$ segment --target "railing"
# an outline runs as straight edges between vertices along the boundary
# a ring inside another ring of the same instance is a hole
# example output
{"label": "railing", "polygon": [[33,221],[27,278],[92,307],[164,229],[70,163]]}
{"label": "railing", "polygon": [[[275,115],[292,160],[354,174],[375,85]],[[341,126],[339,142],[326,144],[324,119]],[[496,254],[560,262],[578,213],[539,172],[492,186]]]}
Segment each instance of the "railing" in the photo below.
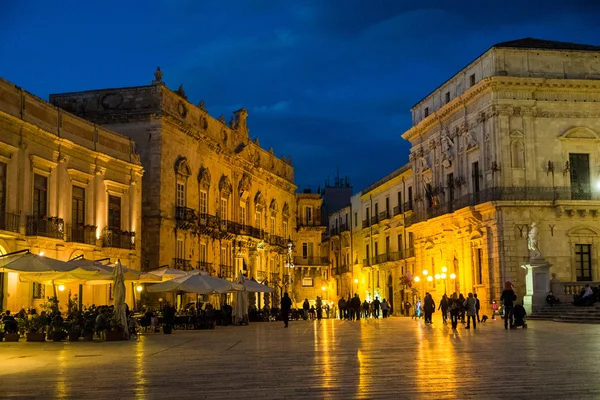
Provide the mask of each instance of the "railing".
{"label": "railing", "polygon": [[369,219],[366,219],[362,221],[362,228],[366,228],[369,227]]}
{"label": "railing", "polygon": [[380,264],[388,261],[388,255],[387,253],[383,253],[375,256],[372,261],[372,264]]}
{"label": "railing", "polygon": [[185,271],[188,271],[192,269],[191,262],[191,260],[186,259],[174,258],[173,261],[173,268]]}
{"label": "railing", "polygon": [[195,223],[198,219],[198,217],[194,209],[186,207],[178,206],[176,208],[176,219],[178,222]]}
{"label": "railing", "polygon": [[362,264],[364,266],[370,266],[371,264],[371,259],[367,258],[365,259],[363,259]]}
{"label": "railing", "polygon": [[97,227],[89,225],[67,225],[67,242],[74,242],[95,245],[96,241],[96,233]]}
{"label": "railing", "polygon": [[315,217],[312,219],[310,219],[298,217],[297,222],[297,226],[300,227],[318,227],[322,226],[320,217]]}
{"label": "railing", "polygon": [[270,244],[276,246],[283,247],[287,247],[287,243],[286,239],[280,236],[270,234],[268,238],[269,245]]}
{"label": "railing", "polygon": [[328,257],[311,256],[311,257],[296,256],[294,259],[294,263],[297,265],[302,265],[319,266],[328,265],[329,261]]}
{"label": "railing", "polygon": [[572,192],[570,187],[497,187],[483,190],[479,192],[467,194],[452,201],[434,206],[427,209],[417,212],[406,218],[406,226],[410,225],[446,214],[451,213],[462,208],[476,205],[491,201],[546,201],[573,200],[588,200],[591,198],[587,192]]}
{"label": "railing", "polygon": [[338,227],[334,227],[329,229],[329,233],[331,237],[335,236],[339,234],[339,230]]}
{"label": "railing", "polygon": [[122,231],[118,228],[114,228],[104,227],[102,235],[102,246],[105,247],[126,249],[135,250],[135,232]]}
{"label": "railing", "polygon": [[405,259],[415,257],[415,249],[414,247],[410,247],[408,248],[403,250],[403,259]]}
{"label": "railing", "polygon": [[378,223],[379,221],[379,219],[377,215],[371,217],[371,225],[374,225]]}
{"label": "railing", "polygon": [[20,213],[4,212],[0,212],[0,230],[14,232],[18,233],[20,225]]}
{"label": "railing", "polygon": [[411,201],[407,202],[405,202],[403,206],[403,211],[404,213],[408,211],[412,211],[414,206],[414,203]]}
{"label": "railing", "polygon": [[393,209],[393,214],[394,216],[398,215],[402,213],[402,210],[400,206],[395,206]]}
{"label": "railing", "polygon": [[596,287],[600,286],[600,282],[585,281],[569,282],[563,282],[553,279],[551,282],[551,289],[553,292],[553,294],[563,302],[573,302],[573,295],[578,295],[585,289],[585,285],[588,284],[592,287]]}
{"label": "railing", "polygon": [[229,265],[220,265],[220,270],[219,277],[222,278],[228,279],[232,279],[235,277],[234,274],[234,267]]}
{"label": "railing", "polygon": [[216,272],[213,266],[213,263],[205,261],[198,261],[197,264],[197,269],[205,271],[209,274],[211,275],[215,275],[217,273]]}
{"label": "railing", "polygon": [[340,233],[347,231],[351,230],[350,229],[350,226],[346,224],[341,224],[339,229]]}
{"label": "railing", "polygon": [[390,218],[390,214],[389,211],[383,211],[379,213],[379,221],[383,221]]}
{"label": "railing", "polygon": [[340,275],[341,274],[347,273],[351,272],[351,266],[347,265],[342,265],[338,267]]}
{"label": "railing", "polygon": [[64,240],[64,222],[62,218],[54,217],[49,217],[27,216],[26,235],[29,236],[43,236],[51,238]]}

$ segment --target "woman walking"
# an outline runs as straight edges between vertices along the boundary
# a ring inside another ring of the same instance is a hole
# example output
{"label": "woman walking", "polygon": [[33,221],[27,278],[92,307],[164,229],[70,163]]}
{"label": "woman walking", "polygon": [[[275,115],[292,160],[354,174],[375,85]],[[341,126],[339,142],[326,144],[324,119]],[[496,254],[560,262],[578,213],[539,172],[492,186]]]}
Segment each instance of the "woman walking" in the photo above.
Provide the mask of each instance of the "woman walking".
{"label": "woman walking", "polygon": [[458,320],[460,312],[461,307],[460,307],[458,298],[456,293],[453,293],[448,305],[449,306],[452,329],[455,330],[457,329]]}
{"label": "woman walking", "polygon": [[441,301],[440,302],[438,309],[442,311],[443,323],[446,324],[447,322],[448,302],[449,302],[447,297],[446,294],[444,294]]}
{"label": "woman walking", "polygon": [[467,316],[467,322],[466,329],[470,329],[470,322],[472,319],[473,323],[473,329],[476,329],[476,300],[473,295],[473,293],[468,293],[468,298],[465,300],[464,305]]}

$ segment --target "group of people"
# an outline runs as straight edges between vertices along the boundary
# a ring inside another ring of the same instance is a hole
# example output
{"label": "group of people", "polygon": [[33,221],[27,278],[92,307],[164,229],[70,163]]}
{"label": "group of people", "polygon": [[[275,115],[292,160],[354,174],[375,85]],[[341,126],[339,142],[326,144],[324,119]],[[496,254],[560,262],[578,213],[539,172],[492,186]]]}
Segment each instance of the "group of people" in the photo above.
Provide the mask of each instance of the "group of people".
{"label": "group of people", "polygon": [[[437,308],[437,310],[441,310],[443,323],[447,323],[448,315],[450,318],[453,331],[457,329],[458,322],[459,318],[464,324],[466,316],[466,329],[470,329],[472,320],[473,329],[476,329],[477,323],[481,321],[480,314],[479,316],[481,306],[477,294],[469,293],[466,299],[463,294],[454,293],[449,297],[444,294]],[[418,299],[413,316],[414,320],[423,316],[426,324],[432,324],[432,317],[436,310],[436,304],[431,294],[426,292],[423,302]]]}
{"label": "group of people", "polygon": [[306,320],[310,319],[312,320],[316,319],[321,320],[323,317],[323,312],[325,312],[326,318],[329,318],[330,311],[330,307],[328,303],[323,304],[323,302],[320,296],[316,296],[315,305],[311,305],[308,299],[309,298],[305,298],[302,309],[303,311],[303,319]]}
{"label": "group of people", "polygon": [[387,318],[390,310],[390,306],[386,299],[381,300],[376,296],[374,300],[370,302],[366,300],[362,303],[357,293],[352,297],[348,296],[348,301],[343,297],[338,301],[339,317],[340,319],[351,320],[360,320],[360,318],[370,318],[368,317],[378,318],[382,315],[382,318]]}

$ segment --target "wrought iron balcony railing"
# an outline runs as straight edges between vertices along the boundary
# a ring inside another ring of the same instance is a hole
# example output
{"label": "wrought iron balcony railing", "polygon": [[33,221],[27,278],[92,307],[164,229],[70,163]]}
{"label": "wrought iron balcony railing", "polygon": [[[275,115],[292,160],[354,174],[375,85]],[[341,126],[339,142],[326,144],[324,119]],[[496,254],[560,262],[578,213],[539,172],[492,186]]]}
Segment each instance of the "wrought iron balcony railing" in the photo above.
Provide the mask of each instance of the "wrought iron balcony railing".
{"label": "wrought iron balcony railing", "polygon": [[173,261],[173,268],[181,270],[186,271],[192,270],[191,260],[186,259],[174,258]]}
{"label": "wrought iron balcony railing", "polygon": [[393,209],[393,214],[394,216],[398,215],[402,213],[402,207],[400,206],[395,206]]}
{"label": "wrought iron balcony railing", "polygon": [[370,226],[369,223],[370,222],[369,219],[366,219],[362,221],[362,228],[366,228]]}
{"label": "wrought iron balcony railing", "polygon": [[213,268],[213,263],[205,261],[198,261],[197,264],[197,269],[202,270],[206,272],[210,275],[216,275],[216,271],[214,267]]}
{"label": "wrought iron balcony railing", "polygon": [[390,214],[389,211],[383,211],[379,213],[379,221],[383,221],[390,218]]}
{"label": "wrought iron balcony railing", "polygon": [[96,244],[96,233],[97,227],[89,225],[67,225],[67,242],[74,242],[87,244],[94,245]]}
{"label": "wrought iron balcony railing", "polygon": [[0,230],[8,231],[18,233],[20,225],[20,213],[4,212],[0,212]]}
{"label": "wrought iron balcony railing", "polygon": [[196,224],[198,220],[198,216],[194,209],[186,207],[178,206],[176,208],[176,219],[178,226],[183,228],[190,227],[194,224]]}
{"label": "wrought iron balcony railing", "polygon": [[411,201],[404,203],[402,212],[412,211],[413,209],[413,202]]}
{"label": "wrought iron balcony railing", "polygon": [[117,228],[104,227],[102,235],[102,246],[105,247],[126,249],[135,250],[135,232],[123,231]]}
{"label": "wrought iron balcony railing", "polygon": [[294,263],[299,266],[305,265],[306,266],[320,266],[329,265],[329,258],[327,257],[313,256],[306,257],[300,256],[296,256],[294,259]]}
{"label": "wrought iron balcony railing", "polygon": [[371,217],[371,225],[374,225],[378,223],[379,221],[379,217],[376,215]]}
{"label": "wrought iron balcony railing", "polygon": [[27,216],[26,236],[42,236],[57,239],[64,240],[64,222],[62,218],[54,217],[49,217]]}
{"label": "wrought iron balcony railing", "polygon": [[225,279],[231,279],[235,278],[234,271],[234,267],[229,265],[220,265],[220,270],[219,277]]}

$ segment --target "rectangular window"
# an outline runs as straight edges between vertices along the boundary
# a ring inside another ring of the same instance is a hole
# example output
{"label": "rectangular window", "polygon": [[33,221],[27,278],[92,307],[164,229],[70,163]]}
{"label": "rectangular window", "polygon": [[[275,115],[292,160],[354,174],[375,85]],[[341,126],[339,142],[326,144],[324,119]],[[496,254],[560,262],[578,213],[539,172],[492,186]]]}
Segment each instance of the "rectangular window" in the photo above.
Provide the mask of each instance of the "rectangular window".
{"label": "rectangular window", "polygon": [[378,242],[375,242],[374,245],[374,252],[373,256],[376,257],[378,254],[379,256],[378,246]]}
{"label": "rectangular window", "polygon": [[305,206],[305,217],[306,225],[311,225],[313,221],[312,210],[312,206]]}
{"label": "rectangular window", "polygon": [[221,198],[220,205],[220,215],[221,219],[226,220],[228,220],[228,200],[224,198]]}
{"label": "rectangular window", "polygon": [[366,207],[366,211],[365,211],[367,223],[370,223],[370,211],[369,207]]}
{"label": "rectangular window", "polygon": [[477,275],[476,280],[477,284],[482,285],[483,283],[483,268],[482,249],[477,247],[476,251],[476,255]]}
{"label": "rectangular window", "polygon": [[379,214],[379,210],[378,203],[375,203],[375,208],[374,217],[377,218]]}
{"label": "rectangular window", "polygon": [[399,191],[397,193],[397,202],[399,213],[400,213],[404,212],[402,210],[403,202],[402,197],[402,193],[403,192]]}
{"label": "rectangular window", "polygon": [[413,208],[413,197],[412,188],[410,185],[408,188],[408,204],[409,210],[412,210]]}
{"label": "rectangular window", "polygon": [[449,91],[445,93],[445,102],[446,104],[450,102],[450,93]]}
{"label": "rectangular window", "polygon": [[207,244],[203,242],[199,244],[199,261],[204,263],[208,261],[207,246]]}
{"label": "rectangular window", "polygon": [[591,244],[575,244],[575,250],[576,278],[577,281],[592,281],[592,271],[591,248]]}
{"label": "rectangular window", "polygon": [[403,240],[403,236],[402,234],[398,234],[397,237],[397,247],[398,251],[402,251],[404,247]]}
{"label": "rectangular window", "polygon": [[414,237],[412,232],[409,232],[408,235],[408,243],[410,249],[414,248]]}
{"label": "rectangular window", "polygon": [[257,229],[261,229],[262,228],[261,219],[262,221],[262,216],[261,212],[257,210],[255,213],[255,226]]}
{"label": "rectangular window", "polygon": [[38,282],[33,282],[32,293],[32,297],[35,299],[44,299],[45,297],[45,285],[42,284]]}
{"label": "rectangular window", "polygon": [[284,221],[283,222],[283,235],[284,239],[287,239],[288,237],[288,221],[286,220]]}
{"label": "rectangular window", "polygon": [[228,255],[228,251],[227,247],[221,247],[220,260],[220,264],[226,266],[230,266],[231,263],[230,262]]}
{"label": "rectangular window", "polygon": [[[7,173],[7,165],[4,163],[0,162],[0,212],[3,213],[6,211],[6,193]],[[4,219],[4,216],[1,216],[2,219]]]}
{"label": "rectangular window", "polygon": [[34,174],[34,182],[33,205],[33,215],[37,217],[42,217],[47,216],[47,203],[48,181],[47,177],[38,174]]}
{"label": "rectangular window", "polygon": [[302,243],[302,257],[306,259],[307,257],[308,259],[308,243]]}
{"label": "rectangular window", "polygon": [[302,286],[305,287],[313,287],[313,278],[311,277],[303,277],[302,280]]}
{"label": "rectangular window", "polygon": [[370,251],[368,243],[365,247],[366,253],[366,265],[370,265]]}
{"label": "rectangular window", "polygon": [[77,186],[73,186],[72,191],[72,226],[78,226],[85,225],[85,189]]}
{"label": "rectangular window", "polygon": [[425,107],[424,112],[424,116],[425,118],[429,116],[429,107]]}
{"label": "rectangular window", "polygon": [[355,211],[354,216],[354,224],[356,228],[357,226],[357,221],[358,223],[357,218],[357,214]]}
{"label": "rectangular window", "polygon": [[176,193],[176,206],[179,207],[185,207],[186,205],[186,195],[185,184],[181,182],[177,182]]}
{"label": "rectangular window", "polygon": [[185,258],[185,243],[183,239],[177,239],[176,244],[176,258],[180,260]]}
{"label": "rectangular window", "polygon": [[431,208],[433,205],[433,198],[432,187],[430,183],[427,183],[426,186],[426,196],[427,200],[428,208]]}
{"label": "rectangular window", "polygon": [[447,174],[447,179],[448,195],[448,199],[450,202],[454,200],[454,180],[453,173],[449,173],[451,174]]}
{"label": "rectangular window", "polygon": [[348,221],[348,213],[346,213],[345,216],[345,227],[348,228],[349,228]]}
{"label": "rectangular window", "polygon": [[469,78],[470,86],[474,86],[476,81],[475,76],[475,74],[471,74]]}
{"label": "rectangular window", "polygon": [[271,227],[270,225],[271,231],[271,235],[275,235],[276,231],[276,218],[275,216],[271,216],[270,221],[271,219]]}
{"label": "rectangular window", "polygon": [[121,229],[121,198],[117,196],[113,196],[109,195],[108,223],[109,228],[117,229]]}
{"label": "rectangular window", "polygon": [[473,162],[472,165],[472,183],[473,193],[479,193],[480,189],[480,175],[478,162]]}
{"label": "rectangular window", "polygon": [[207,197],[208,193],[206,191],[200,190],[200,195],[199,212],[202,216],[208,213],[208,202]]}
{"label": "rectangular window", "polygon": [[242,225],[246,225],[246,205],[244,201],[242,201],[240,205],[240,222]]}
{"label": "rectangular window", "polygon": [[385,241],[385,254],[389,254],[390,250],[390,237],[388,236],[386,236]]}

